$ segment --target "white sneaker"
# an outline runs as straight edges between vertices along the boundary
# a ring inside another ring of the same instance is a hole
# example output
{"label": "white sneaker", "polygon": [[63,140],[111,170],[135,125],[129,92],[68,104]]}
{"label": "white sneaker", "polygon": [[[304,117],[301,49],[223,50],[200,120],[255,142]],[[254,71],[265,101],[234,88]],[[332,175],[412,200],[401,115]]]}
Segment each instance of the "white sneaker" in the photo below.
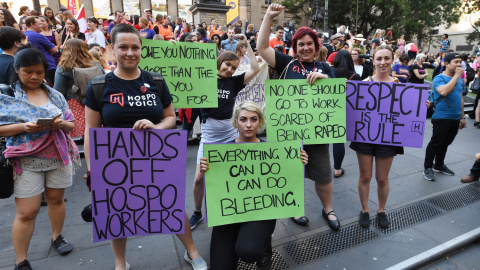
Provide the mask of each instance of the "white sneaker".
{"label": "white sneaker", "polygon": [[207,263],[201,257],[194,260],[191,260],[188,255],[187,251],[185,251],[184,258],[188,263],[190,263],[194,270],[208,270]]}

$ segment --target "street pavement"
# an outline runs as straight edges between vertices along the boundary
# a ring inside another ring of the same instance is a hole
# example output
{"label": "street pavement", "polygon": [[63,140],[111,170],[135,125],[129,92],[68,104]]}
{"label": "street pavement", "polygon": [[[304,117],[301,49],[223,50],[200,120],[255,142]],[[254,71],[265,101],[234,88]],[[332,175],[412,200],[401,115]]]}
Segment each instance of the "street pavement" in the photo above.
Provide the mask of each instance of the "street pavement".
{"label": "street pavement", "polygon": [[[289,269],[385,269],[479,227],[480,217],[478,210],[480,206],[480,200],[472,199],[472,202],[450,211],[444,211],[430,218],[387,234],[375,228],[372,220],[371,231],[378,236],[374,239],[343,248],[331,254],[298,264],[286,254],[284,247],[290,243],[319,235],[332,233],[321,216],[322,206],[314,190],[313,182],[306,178],[305,183],[305,200],[306,214],[310,220],[309,226],[301,227],[295,224],[289,219],[278,220],[273,237],[273,246],[281,254]],[[431,198],[459,190],[470,185],[480,190],[478,183],[464,184],[460,182],[461,176],[466,175],[473,164],[475,153],[480,152],[480,130],[473,127],[473,120],[467,119],[467,129],[460,130],[454,142],[449,148],[446,159],[446,165],[455,172],[456,176],[436,175],[436,182],[425,181],[422,174],[425,149],[432,132],[432,124],[427,121],[423,148],[405,148],[405,154],[395,157],[390,174],[390,193],[387,204],[387,213],[392,213],[403,208]],[[113,269],[114,263],[113,255],[108,241],[92,243],[92,225],[83,221],[80,214],[84,206],[90,203],[90,197],[82,175],[87,170],[83,159],[83,164],[74,177],[74,185],[66,189],[67,211],[63,234],[68,241],[74,245],[74,251],[66,256],[60,256],[50,247],[51,231],[46,207],[42,207],[36,221],[36,228],[30,244],[28,257],[34,269]],[[190,265],[183,260],[185,249],[177,238],[171,235],[152,235],[130,238],[127,245],[127,260],[133,269],[191,269]],[[361,209],[357,191],[358,167],[355,152],[348,148],[347,142],[345,159],[342,166],[345,170],[345,175],[334,180],[333,207],[342,224],[344,230],[357,224],[359,213]],[[11,241],[11,227],[15,214],[14,198],[0,200],[0,270],[14,269],[15,255]],[[436,259],[424,269],[479,269],[480,250],[477,243],[451,256],[446,262]],[[189,215],[193,212],[192,184],[194,175],[197,145],[188,145],[186,210]],[[203,221],[193,232],[194,241],[201,255],[209,263],[211,229]],[[377,208],[376,183],[373,178],[371,185],[370,200],[370,218],[375,217]],[[332,246],[336,236],[345,238],[347,242],[356,238],[358,233],[345,236],[341,230],[333,235]],[[466,260],[475,255],[476,261]]]}

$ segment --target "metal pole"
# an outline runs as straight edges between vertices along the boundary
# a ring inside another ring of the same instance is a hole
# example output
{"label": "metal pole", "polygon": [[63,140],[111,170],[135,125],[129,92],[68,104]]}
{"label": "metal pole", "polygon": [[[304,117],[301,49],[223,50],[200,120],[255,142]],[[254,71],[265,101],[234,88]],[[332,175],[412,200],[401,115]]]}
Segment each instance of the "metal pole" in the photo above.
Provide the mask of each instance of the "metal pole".
{"label": "metal pole", "polygon": [[324,32],[328,32],[328,0],[325,0],[325,6],[324,21]]}

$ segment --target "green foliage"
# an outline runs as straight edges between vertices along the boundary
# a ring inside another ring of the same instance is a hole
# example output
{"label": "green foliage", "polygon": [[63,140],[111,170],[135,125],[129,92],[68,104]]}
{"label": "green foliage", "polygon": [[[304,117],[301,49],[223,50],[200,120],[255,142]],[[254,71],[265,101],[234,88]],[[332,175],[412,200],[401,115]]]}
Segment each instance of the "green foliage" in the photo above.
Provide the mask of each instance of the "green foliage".
{"label": "green foliage", "polygon": [[[462,7],[464,13],[468,15],[472,14],[476,12],[480,11],[480,0],[471,0],[469,1],[465,1]],[[470,21],[471,25],[474,29],[474,31],[468,35],[466,39],[467,43],[471,44],[475,42],[480,40],[480,20],[478,20],[474,22]]]}
{"label": "green foliage", "polygon": [[[358,0],[358,33],[362,33],[365,36],[372,35],[377,28],[392,30],[396,38],[402,33],[405,34],[406,40],[415,35],[419,38],[425,38],[428,34],[431,28],[444,24],[448,27],[453,23],[458,22],[461,14],[462,0]],[[334,29],[340,25],[347,25],[354,28],[356,22],[356,18],[357,0],[344,0],[340,2],[329,0],[329,29]],[[311,13],[308,7],[313,7],[313,1],[301,0],[291,0],[281,2],[291,14],[294,14],[294,18],[299,22],[304,16],[311,17]],[[321,7],[325,6],[325,0],[318,0],[318,5]],[[476,2],[480,2],[480,0],[475,0]]]}

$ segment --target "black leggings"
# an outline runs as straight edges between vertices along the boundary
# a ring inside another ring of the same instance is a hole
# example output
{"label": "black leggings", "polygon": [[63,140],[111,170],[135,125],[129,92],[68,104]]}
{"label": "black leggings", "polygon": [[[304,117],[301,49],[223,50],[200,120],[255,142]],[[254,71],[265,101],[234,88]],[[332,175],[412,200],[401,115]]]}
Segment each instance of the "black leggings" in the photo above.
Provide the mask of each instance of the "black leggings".
{"label": "black leggings", "polygon": [[211,240],[210,255],[210,270],[222,270],[237,269],[237,266],[239,258],[248,263],[254,263],[266,255],[271,254],[271,236],[275,228],[276,220],[266,220],[262,221],[255,221],[217,226],[213,227]]}
{"label": "black leggings", "polygon": [[333,150],[334,168],[336,170],[340,170],[342,166],[343,161],[345,154],[345,148],[344,143],[334,143],[333,146]]}

